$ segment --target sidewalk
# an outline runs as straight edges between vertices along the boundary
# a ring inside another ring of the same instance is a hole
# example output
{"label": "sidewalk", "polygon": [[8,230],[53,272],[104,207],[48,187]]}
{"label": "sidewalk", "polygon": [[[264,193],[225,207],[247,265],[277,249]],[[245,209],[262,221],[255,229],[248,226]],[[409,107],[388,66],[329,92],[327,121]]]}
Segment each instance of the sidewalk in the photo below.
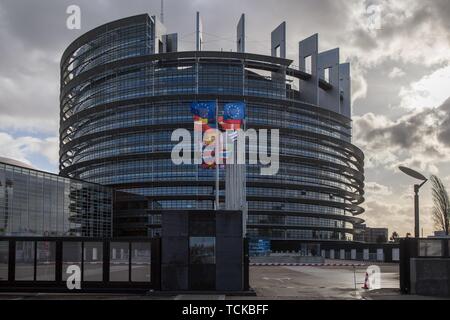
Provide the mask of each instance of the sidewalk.
{"label": "sidewalk", "polygon": [[365,300],[450,300],[450,297],[438,297],[426,296],[414,295],[402,294],[399,289],[379,289],[373,290],[365,291],[361,293],[361,298]]}

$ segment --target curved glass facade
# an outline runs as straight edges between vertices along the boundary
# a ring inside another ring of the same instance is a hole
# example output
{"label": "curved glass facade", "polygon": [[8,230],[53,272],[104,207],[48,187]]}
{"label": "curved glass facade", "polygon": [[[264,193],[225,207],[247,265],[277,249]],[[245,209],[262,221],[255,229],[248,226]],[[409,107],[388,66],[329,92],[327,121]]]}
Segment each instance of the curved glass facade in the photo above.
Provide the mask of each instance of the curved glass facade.
{"label": "curved glass facade", "polygon": [[[247,196],[249,212],[247,227],[249,236],[277,239],[328,239],[351,240],[355,223],[362,222],[356,216],[364,211],[359,205],[363,200],[363,153],[351,143],[351,119],[320,107],[302,102],[301,94],[288,84],[286,77],[293,73],[289,60],[260,55],[226,52],[175,52],[154,54],[154,22],[147,14],[116,21],[88,32],[69,46],[61,60],[61,87],[60,170],[63,175],[114,187],[118,192],[116,198],[115,219],[117,235],[122,236],[154,235],[160,232],[160,211],[169,209],[213,209],[215,172],[206,170],[197,165],[175,166],[170,159],[170,152],[176,143],[171,141],[171,132],[179,127],[194,130],[189,106],[193,101],[218,100],[220,106],[226,103],[245,100],[247,107],[247,128],[280,129],[280,170],[276,176],[261,176],[257,165],[247,165]],[[222,182],[225,173],[221,170]]]}

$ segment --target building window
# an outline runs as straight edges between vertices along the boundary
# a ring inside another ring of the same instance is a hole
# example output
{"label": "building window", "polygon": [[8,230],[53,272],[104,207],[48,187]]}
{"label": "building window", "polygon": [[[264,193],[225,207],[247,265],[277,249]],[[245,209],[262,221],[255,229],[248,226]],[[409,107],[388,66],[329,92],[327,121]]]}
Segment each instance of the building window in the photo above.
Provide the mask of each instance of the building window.
{"label": "building window", "polygon": [[330,83],[331,69],[332,68],[326,68],[324,71],[324,80],[328,83]]}
{"label": "building window", "polygon": [[312,74],[312,56],[308,56],[306,57],[305,57],[304,61],[305,65],[305,69],[304,71],[309,74]]}
{"label": "building window", "polygon": [[189,243],[190,251],[190,264],[215,264],[215,237],[190,237]]}

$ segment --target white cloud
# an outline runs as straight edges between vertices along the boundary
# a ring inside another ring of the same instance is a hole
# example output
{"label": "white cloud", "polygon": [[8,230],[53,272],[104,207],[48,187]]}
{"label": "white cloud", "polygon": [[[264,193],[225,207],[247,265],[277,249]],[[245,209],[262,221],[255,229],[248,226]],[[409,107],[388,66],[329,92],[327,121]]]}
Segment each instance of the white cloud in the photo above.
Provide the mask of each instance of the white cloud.
{"label": "white cloud", "polygon": [[8,134],[0,131],[0,156],[15,159],[30,164],[32,164],[29,158],[34,155],[40,155],[46,158],[51,164],[56,165],[58,162],[58,150],[59,146],[57,137],[52,137],[44,139],[40,139],[33,137],[27,136],[15,138]]}
{"label": "white cloud", "polygon": [[392,79],[399,78],[400,78],[406,75],[406,74],[403,70],[398,67],[394,67],[390,73],[389,72],[388,77]]}
{"label": "white cloud", "polygon": [[442,6],[449,6],[441,1],[424,1],[406,0],[400,1],[378,0],[373,2],[382,8],[380,18],[381,26],[380,30],[370,30],[367,26],[370,21],[367,14],[368,2],[364,1],[354,2],[350,14],[348,21],[346,36],[342,38],[346,40],[349,56],[357,56],[363,64],[369,67],[374,67],[387,60],[400,61],[404,63],[412,63],[430,66],[450,60],[450,43],[448,39],[448,31],[444,19],[440,17]]}
{"label": "white cloud", "polygon": [[377,170],[397,170],[397,165],[402,164],[417,168],[427,173],[435,174],[439,173],[439,166],[444,166],[450,162],[450,142],[447,137],[442,135],[448,124],[450,117],[448,113],[450,106],[450,100],[437,108],[418,111],[394,121],[384,116],[368,113],[362,116],[355,116],[353,124],[354,132],[354,143],[363,147],[366,158],[366,168],[377,168]]}
{"label": "white cloud", "polygon": [[366,182],[365,185],[365,191],[371,195],[375,196],[382,197],[388,196],[392,194],[392,191],[390,187],[380,184],[376,182]]}
{"label": "white cloud", "polygon": [[443,103],[446,99],[450,97],[450,90],[449,86],[450,82],[450,64],[444,67],[435,71],[416,82],[411,83],[408,87],[403,87],[400,92],[401,101],[400,106],[403,108],[410,110],[422,110],[426,108],[430,108],[437,107]]}

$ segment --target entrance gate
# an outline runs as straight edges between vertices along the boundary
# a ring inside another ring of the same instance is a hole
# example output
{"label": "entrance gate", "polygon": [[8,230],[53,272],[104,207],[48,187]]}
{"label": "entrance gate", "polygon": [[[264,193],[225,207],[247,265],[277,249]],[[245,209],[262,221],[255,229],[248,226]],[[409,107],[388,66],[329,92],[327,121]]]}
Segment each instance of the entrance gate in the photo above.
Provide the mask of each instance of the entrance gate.
{"label": "entrance gate", "polygon": [[[13,291],[88,292],[116,291],[135,292],[143,292],[153,289],[160,290],[161,252],[161,238],[129,239],[115,239],[72,237],[0,237],[0,291]],[[75,288],[70,290],[67,283],[75,283],[76,279],[80,280],[80,289]]]}

